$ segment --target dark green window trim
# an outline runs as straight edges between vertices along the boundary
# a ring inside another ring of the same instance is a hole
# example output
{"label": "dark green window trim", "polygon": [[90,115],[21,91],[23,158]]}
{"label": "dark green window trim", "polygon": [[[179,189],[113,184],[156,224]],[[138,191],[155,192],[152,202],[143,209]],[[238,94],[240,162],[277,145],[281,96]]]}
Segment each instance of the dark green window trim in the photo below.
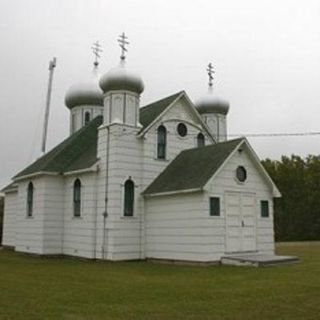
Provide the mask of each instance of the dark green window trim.
{"label": "dark green window trim", "polygon": [[167,136],[167,132],[166,128],[162,125],[158,128],[157,133],[157,158],[160,159],[166,159],[166,152]]}
{"label": "dark green window trim", "polygon": [[205,138],[203,134],[201,133],[200,132],[197,136],[197,145],[198,147],[202,147],[205,146]]}
{"label": "dark green window trim", "polygon": [[80,217],[81,215],[81,181],[78,179],[76,179],[74,183],[73,192],[73,207],[74,211],[73,213],[74,217]]}
{"label": "dark green window trim", "polygon": [[126,181],[124,185],[124,213],[123,211],[124,216],[129,217],[133,216],[134,210],[134,182],[130,179]]}
{"label": "dark green window trim", "polygon": [[261,217],[265,217],[265,218],[269,217],[269,202],[266,200],[261,200],[260,203],[261,213]]}
{"label": "dark green window trim", "polygon": [[34,189],[33,184],[31,181],[28,186],[27,195],[27,217],[32,217],[33,215],[33,199]]}
{"label": "dark green window trim", "polygon": [[220,216],[220,198],[218,197],[210,197],[210,216]]}
{"label": "dark green window trim", "polygon": [[90,122],[91,118],[91,115],[89,111],[86,111],[85,114],[85,119],[84,124],[86,125]]}
{"label": "dark green window trim", "polygon": [[183,123],[179,123],[177,127],[177,131],[179,135],[179,136],[184,137],[187,135],[188,131],[187,126]]}

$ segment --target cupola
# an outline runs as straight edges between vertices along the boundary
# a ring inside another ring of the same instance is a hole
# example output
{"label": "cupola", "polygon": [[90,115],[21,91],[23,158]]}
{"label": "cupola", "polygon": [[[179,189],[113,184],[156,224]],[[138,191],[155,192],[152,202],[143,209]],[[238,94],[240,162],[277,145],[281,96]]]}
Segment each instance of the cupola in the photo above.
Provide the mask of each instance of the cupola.
{"label": "cupola", "polygon": [[118,123],[137,127],[141,126],[139,123],[139,115],[140,95],[143,91],[144,87],[143,81],[139,75],[127,69],[125,52],[127,52],[127,46],[129,43],[127,40],[127,36],[123,33],[118,40],[121,50],[120,62],[118,66],[105,73],[101,78],[99,82],[100,87],[103,91],[104,95],[104,123],[107,125],[114,123]]}
{"label": "cupola", "polygon": [[230,105],[229,107],[229,102],[220,98],[216,96],[211,92],[208,92],[205,96],[201,97],[196,104],[197,109],[200,114],[207,113],[215,113],[225,115],[227,115]]}
{"label": "cupola", "polygon": [[85,80],[82,79],[77,83],[71,86],[67,91],[65,97],[65,104],[70,110],[70,133],[72,134],[84,126],[89,122],[95,117],[103,114],[103,93],[99,85],[98,81],[99,77],[98,73],[98,69],[99,61],[98,63],[99,52],[102,52],[99,42],[96,42],[92,48],[95,56],[94,66],[92,72],[87,76]]}
{"label": "cupola", "polygon": [[65,105],[70,109],[79,106],[103,106],[103,93],[98,84],[98,79],[93,77],[91,81],[83,82],[78,83],[71,86],[67,91],[65,97]]}
{"label": "cupola", "polygon": [[102,76],[99,82],[100,87],[103,91],[105,93],[109,91],[123,90],[128,91],[134,92],[140,94],[143,92],[144,86],[143,82],[141,78],[138,74],[132,72],[127,69],[124,61],[121,61],[119,66],[112,69]]}
{"label": "cupola", "polygon": [[214,72],[213,67],[211,63],[209,63],[207,70],[209,78],[209,86],[207,94],[200,98],[196,103],[196,108],[207,125],[211,131],[217,142],[225,141],[227,138],[227,121],[226,117],[228,113],[230,107],[229,102],[215,95],[213,91],[213,76]]}

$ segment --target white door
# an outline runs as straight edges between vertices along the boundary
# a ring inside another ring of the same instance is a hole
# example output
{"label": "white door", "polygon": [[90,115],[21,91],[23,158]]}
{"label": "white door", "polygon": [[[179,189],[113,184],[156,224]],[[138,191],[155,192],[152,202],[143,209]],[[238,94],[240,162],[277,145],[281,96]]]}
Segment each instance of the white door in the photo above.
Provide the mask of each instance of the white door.
{"label": "white door", "polygon": [[237,252],[256,251],[256,238],[255,199],[255,194],[230,192],[225,194],[226,222],[226,252]]}

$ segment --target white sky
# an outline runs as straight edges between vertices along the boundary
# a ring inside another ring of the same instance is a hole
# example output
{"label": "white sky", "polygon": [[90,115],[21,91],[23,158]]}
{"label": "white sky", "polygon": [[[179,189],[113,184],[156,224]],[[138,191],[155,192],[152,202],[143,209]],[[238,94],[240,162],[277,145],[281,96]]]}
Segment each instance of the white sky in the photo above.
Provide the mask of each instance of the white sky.
{"label": "white sky", "polygon": [[[119,34],[125,31],[129,37],[128,66],[140,73],[145,83],[145,90],[141,97],[143,105],[184,89],[194,101],[207,91],[206,65],[212,60],[216,71],[215,90],[218,95],[229,100],[231,107],[228,117],[228,133],[293,132],[320,131],[319,107],[320,97],[320,0],[225,0],[221,1],[207,0],[131,0],[63,0],[0,0],[0,37],[1,41],[0,64],[0,188],[14,175],[39,155],[44,108],[48,77],[48,62],[53,56],[57,56],[58,62],[55,72],[53,95],[49,125],[48,148],[52,148],[69,134],[69,113],[64,104],[64,93],[72,83],[86,80],[92,68],[93,58],[90,49],[93,42],[99,39],[105,50],[99,67],[102,74],[118,63],[120,53],[116,40]],[[302,156],[320,153],[320,136],[310,137],[268,138],[249,138],[260,158],[278,158],[282,155],[298,154]]]}

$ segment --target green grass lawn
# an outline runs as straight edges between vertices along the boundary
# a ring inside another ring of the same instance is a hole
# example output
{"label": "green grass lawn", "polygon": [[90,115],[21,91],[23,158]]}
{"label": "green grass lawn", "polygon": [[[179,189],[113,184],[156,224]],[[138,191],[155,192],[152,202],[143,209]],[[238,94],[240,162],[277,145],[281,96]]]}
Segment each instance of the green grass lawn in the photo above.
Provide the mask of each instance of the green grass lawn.
{"label": "green grass lawn", "polygon": [[114,263],[53,258],[39,258],[0,250],[0,319],[115,319],[243,319],[320,319],[320,244],[316,246],[305,246],[282,247],[278,249],[278,254],[298,255],[301,259],[301,264],[265,268],[231,267],[227,266],[193,267],[154,264],[143,262]]}

